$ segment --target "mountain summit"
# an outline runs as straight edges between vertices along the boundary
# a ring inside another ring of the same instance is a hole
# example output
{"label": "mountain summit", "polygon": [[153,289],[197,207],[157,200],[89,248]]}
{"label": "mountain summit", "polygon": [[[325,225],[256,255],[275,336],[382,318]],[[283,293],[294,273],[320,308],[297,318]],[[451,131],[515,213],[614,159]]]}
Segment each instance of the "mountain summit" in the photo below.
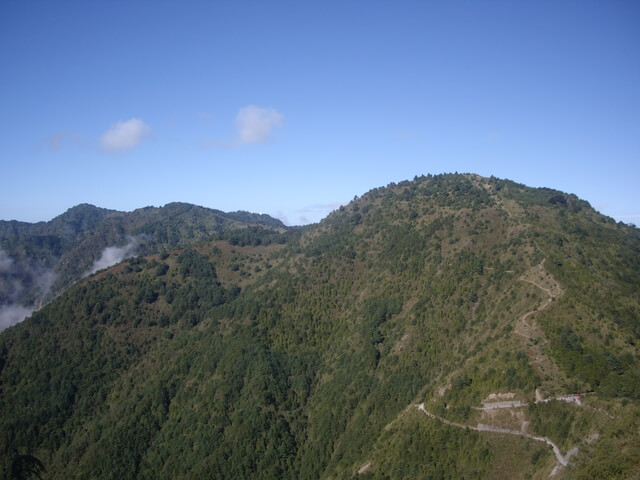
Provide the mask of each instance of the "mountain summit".
{"label": "mountain summit", "polygon": [[[468,174],[427,175],[372,190],[314,225],[294,230],[250,214],[229,215],[177,203],[172,217],[145,208],[132,213],[145,220],[139,224],[108,211],[96,210],[98,219],[70,223],[80,229],[97,222],[86,236],[103,248],[128,235],[148,234],[154,249],[80,280],[47,306],[0,335],[0,452],[5,475],[26,454],[40,460],[51,478],[493,478],[632,478],[640,473],[640,231],[599,214],[585,201],[563,192]],[[122,227],[98,229],[113,216]],[[227,222],[244,222],[242,228],[215,229]],[[96,254],[75,271],[86,271]]]}

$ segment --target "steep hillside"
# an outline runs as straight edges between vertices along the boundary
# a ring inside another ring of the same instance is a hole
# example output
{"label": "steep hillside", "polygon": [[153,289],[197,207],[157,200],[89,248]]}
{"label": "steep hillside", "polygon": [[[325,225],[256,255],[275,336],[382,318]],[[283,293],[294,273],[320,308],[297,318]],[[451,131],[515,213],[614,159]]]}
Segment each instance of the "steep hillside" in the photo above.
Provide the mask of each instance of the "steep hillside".
{"label": "steep hillside", "polygon": [[18,455],[34,455],[47,466],[49,478],[545,478],[632,478],[640,474],[637,460],[640,456],[640,231],[602,216],[577,197],[549,189],[532,189],[509,181],[458,174],[421,177],[368,192],[318,224],[270,242],[273,233],[261,230],[250,239],[217,236],[192,247],[131,260],[81,281],[31,318],[0,334],[0,463],[7,473]]}
{"label": "steep hillside", "polygon": [[[89,273],[134,255],[146,255],[184,246],[194,245],[215,235],[221,238],[234,234],[239,240],[266,239],[265,232],[271,232],[271,241],[287,230],[281,222],[268,216],[241,212],[228,213],[184,203],[172,203],[160,208],[148,207],[129,212],[104,209],[85,204],[76,206],[50,221],[33,224],[14,221],[0,221],[0,315],[9,308],[27,311],[36,309],[62,292],[73,283]],[[0,317],[0,329],[16,322],[3,321]]]}

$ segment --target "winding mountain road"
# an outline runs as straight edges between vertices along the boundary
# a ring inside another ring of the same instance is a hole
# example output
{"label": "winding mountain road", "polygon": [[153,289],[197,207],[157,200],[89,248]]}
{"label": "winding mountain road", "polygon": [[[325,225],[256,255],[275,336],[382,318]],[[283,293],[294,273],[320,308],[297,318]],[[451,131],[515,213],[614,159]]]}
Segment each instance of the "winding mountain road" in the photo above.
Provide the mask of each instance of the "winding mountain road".
{"label": "winding mountain road", "polygon": [[[579,452],[577,447],[576,447],[569,451],[566,456],[562,455],[557,445],[548,438],[535,436],[520,430],[507,429],[505,428],[482,424],[478,424],[476,427],[449,421],[426,410],[423,403],[422,403],[416,407],[430,418],[438,420],[448,425],[471,430],[524,436],[533,440],[543,442],[551,446],[557,459],[559,464],[565,467],[569,465],[569,458]],[[557,471],[555,468],[552,474]]]}
{"label": "winding mountain road", "polygon": [[[554,369],[554,365],[543,352],[541,348],[547,341],[544,334],[534,322],[530,324],[527,320],[535,314],[545,310],[551,305],[553,301],[564,293],[560,284],[544,268],[543,261],[520,276],[519,280],[529,283],[543,291],[547,295],[533,309],[522,314],[516,321],[514,333],[532,342],[526,349],[532,366],[544,363],[545,366],[539,365],[539,373],[544,374],[544,370],[550,371]],[[526,431],[527,422],[523,422],[522,428],[518,430],[478,423],[477,426],[467,425],[447,420],[426,410],[423,402],[416,407],[430,418],[454,427],[483,432],[489,432],[522,436],[535,441],[543,442],[552,447],[558,463],[549,476],[554,476],[561,468],[569,465],[570,458],[578,453],[578,447],[571,448],[564,456],[557,445],[550,438],[532,435]],[[511,409],[526,406],[525,402],[511,400],[509,401],[486,402],[480,407],[472,407],[478,410]],[[566,395],[560,398],[541,400],[536,397],[536,403],[554,400],[571,401],[581,405],[580,395]]]}
{"label": "winding mountain road", "polygon": [[533,267],[521,275],[518,280],[531,284],[543,292],[546,298],[540,299],[539,303],[530,310],[518,317],[515,323],[513,333],[523,338],[525,343],[525,351],[529,358],[530,366],[543,378],[547,375],[558,378],[559,374],[556,366],[545,353],[542,347],[548,343],[543,331],[539,327],[533,318],[534,314],[540,313],[551,306],[554,300],[563,295],[564,291],[561,286],[550,273],[544,269],[544,260],[539,264]]}

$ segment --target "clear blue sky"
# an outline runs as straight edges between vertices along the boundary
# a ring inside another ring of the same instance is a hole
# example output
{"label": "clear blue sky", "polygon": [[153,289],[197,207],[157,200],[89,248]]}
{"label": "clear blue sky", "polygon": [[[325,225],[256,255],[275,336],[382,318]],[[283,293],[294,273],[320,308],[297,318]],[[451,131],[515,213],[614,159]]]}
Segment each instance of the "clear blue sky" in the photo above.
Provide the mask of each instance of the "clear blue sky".
{"label": "clear blue sky", "polygon": [[126,211],[180,200],[226,211],[241,210],[268,213],[292,225],[318,221],[334,208],[375,187],[429,173],[470,172],[507,178],[532,186],[546,186],[577,194],[603,213],[625,222],[640,223],[640,1],[461,2],[295,1],[179,2],[1,1],[0,12],[0,219],[47,220],[81,202]]}

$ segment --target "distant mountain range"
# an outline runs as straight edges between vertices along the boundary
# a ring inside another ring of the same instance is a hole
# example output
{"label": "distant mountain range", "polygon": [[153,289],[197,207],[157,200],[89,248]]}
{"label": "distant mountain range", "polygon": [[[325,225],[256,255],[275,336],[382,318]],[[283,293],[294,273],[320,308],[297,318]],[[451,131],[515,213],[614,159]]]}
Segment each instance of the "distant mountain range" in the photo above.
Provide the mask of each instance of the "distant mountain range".
{"label": "distant mountain range", "polygon": [[247,232],[266,230],[283,234],[288,228],[281,222],[267,215],[239,211],[228,213],[184,203],[171,203],[161,208],[147,207],[129,213],[100,208],[87,204],[79,205],[48,222],[30,223],[14,221],[0,221],[0,329],[20,321],[25,313],[39,308],[87,274],[119,262],[130,256],[145,255],[193,245],[206,239],[228,237],[234,230],[243,229]]}
{"label": "distant mountain range", "polygon": [[605,217],[573,194],[469,174],[427,175],[371,190],[316,224],[292,230],[271,217],[242,212],[229,214],[182,203],[124,213],[81,204],[48,223],[0,222],[2,302],[28,304],[52,302],[0,335],[0,474],[12,478],[29,470],[46,470],[47,478],[173,479],[177,478],[392,479],[639,478],[640,472],[640,230]]}

